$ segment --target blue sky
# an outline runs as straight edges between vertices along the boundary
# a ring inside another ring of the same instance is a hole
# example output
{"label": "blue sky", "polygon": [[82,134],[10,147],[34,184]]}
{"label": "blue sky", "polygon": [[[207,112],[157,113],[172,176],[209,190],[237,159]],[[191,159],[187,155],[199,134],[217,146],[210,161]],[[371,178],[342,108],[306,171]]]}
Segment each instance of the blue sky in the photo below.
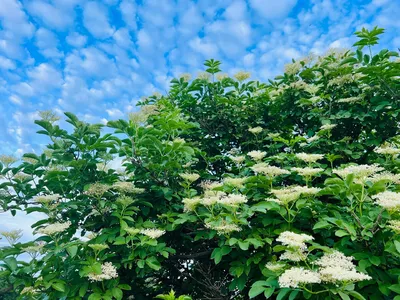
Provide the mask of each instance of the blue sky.
{"label": "blue sky", "polygon": [[106,0],[100,1],[76,0],[0,0],[0,134],[1,152],[11,154],[37,151],[47,141],[35,134],[37,127],[33,123],[38,110],[53,109],[61,115],[63,111],[72,111],[88,122],[99,122],[124,117],[133,110],[138,99],[154,92],[166,92],[171,78],[185,72],[195,74],[201,69],[204,59],[213,58],[222,60],[224,71],[232,74],[239,70],[250,71],[254,79],[267,80],[283,70],[283,65],[292,59],[306,55],[311,51],[318,54],[330,47],[350,47],[354,40],[352,33],[363,26],[370,27],[374,25],[384,27],[387,31],[382,40],[382,45],[392,48],[400,46],[400,37],[395,34],[400,32],[400,2],[383,0],[364,1],[352,0],[196,0]]}

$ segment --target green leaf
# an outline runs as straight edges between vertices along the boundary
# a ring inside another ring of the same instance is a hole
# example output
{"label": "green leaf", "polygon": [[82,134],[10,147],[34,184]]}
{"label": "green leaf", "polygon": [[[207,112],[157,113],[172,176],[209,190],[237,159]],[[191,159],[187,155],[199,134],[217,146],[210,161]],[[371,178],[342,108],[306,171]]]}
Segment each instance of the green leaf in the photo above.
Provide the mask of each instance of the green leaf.
{"label": "green leaf", "polygon": [[66,249],[67,251],[71,257],[71,258],[75,257],[76,253],[77,255],[78,246],[74,245],[72,246],[71,246]]}
{"label": "green leaf", "polygon": [[53,284],[52,282],[52,287],[56,290],[61,292],[65,292],[65,284],[60,282],[54,282]]}
{"label": "green leaf", "polygon": [[123,295],[123,293],[121,289],[119,288],[113,288],[111,291],[113,297],[114,297],[118,300],[122,299]]}
{"label": "green leaf", "polygon": [[398,253],[399,252],[400,254],[400,242],[395,240],[394,243],[395,247]]}
{"label": "green leaf", "polygon": [[346,294],[340,291],[338,292],[341,298],[341,299],[346,300],[351,300],[351,298]]}
{"label": "green leaf", "polygon": [[252,286],[252,288],[250,289],[248,294],[250,298],[253,298],[259,295],[265,291],[266,289],[266,287],[264,286]]}
{"label": "green leaf", "polygon": [[341,237],[349,235],[349,233],[347,231],[343,230],[337,230],[335,233],[336,236]]}
{"label": "green leaf", "polygon": [[248,250],[249,248],[249,242],[247,241],[243,241],[239,240],[238,244],[240,248],[240,249],[244,250]]}
{"label": "green leaf", "polygon": [[313,230],[318,229],[326,228],[327,227],[332,226],[326,221],[323,220],[318,222],[314,225]]}
{"label": "green leaf", "polygon": [[388,287],[389,289],[397,293],[398,294],[400,294],[400,284],[394,284],[396,285],[392,285]]}
{"label": "green leaf", "polygon": [[355,291],[350,291],[348,294],[352,296],[356,299],[362,300],[366,300],[361,294]]}
{"label": "green leaf", "polygon": [[277,296],[276,300],[280,300],[284,299],[284,297],[292,290],[288,288],[284,288],[280,290]]}
{"label": "green leaf", "polygon": [[153,257],[148,257],[146,260],[146,264],[152,269],[158,271],[161,267],[161,266],[159,262],[156,257],[152,256]]}
{"label": "green leaf", "polygon": [[295,290],[291,292],[289,298],[287,299],[291,300],[294,300],[296,298],[300,291],[299,290]]}
{"label": "green leaf", "polygon": [[3,260],[10,269],[11,271],[15,271],[17,268],[17,260],[13,257],[6,257],[8,258],[4,258]]}
{"label": "green leaf", "polygon": [[85,296],[86,293],[88,289],[88,285],[89,284],[85,283],[80,287],[79,292],[79,296],[81,297]]}
{"label": "green leaf", "polygon": [[101,300],[102,298],[101,294],[95,293],[91,294],[88,298],[88,300]]}

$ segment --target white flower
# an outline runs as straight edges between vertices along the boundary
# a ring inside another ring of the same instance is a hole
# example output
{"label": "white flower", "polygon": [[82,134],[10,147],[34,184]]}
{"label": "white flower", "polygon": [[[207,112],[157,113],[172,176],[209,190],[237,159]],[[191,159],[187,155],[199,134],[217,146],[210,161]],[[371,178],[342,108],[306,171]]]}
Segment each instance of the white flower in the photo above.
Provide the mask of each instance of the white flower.
{"label": "white flower", "polygon": [[261,160],[265,157],[267,153],[262,151],[257,150],[251,151],[246,154],[252,158],[252,159],[257,160]]}
{"label": "white flower", "polygon": [[320,139],[321,138],[317,135],[314,135],[314,136],[307,139],[306,138],[307,142],[307,143],[311,143],[315,141]]}
{"label": "white flower", "polygon": [[218,234],[219,235],[228,234],[233,232],[237,232],[241,231],[241,228],[235,224],[230,224],[225,222],[227,221],[222,221],[222,223],[217,225],[209,223],[205,223],[205,227],[211,229],[216,230]]}
{"label": "white flower", "polygon": [[207,190],[204,195],[204,198],[200,199],[201,204],[205,206],[211,206],[219,202],[222,198],[226,196],[226,193],[219,191]]}
{"label": "white flower", "polygon": [[299,153],[295,155],[298,159],[305,161],[303,162],[311,163],[315,162],[324,158],[324,155],[322,154],[311,154],[303,153]]}
{"label": "white flower", "polygon": [[319,271],[321,276],[321,280],[325,282],[331,282],[335,283],[339,281],[346,282],[354,282],[371,279],[371,277],[365,274],[356,271],[355,266],[352,262],[353,257],[348,257],[339,251],[335,251],[331,253],[325,253],[321,258],[317,260],[314,264],[321,267]]}
{"label": "white flower", "polygon": [[38,229],[38,233],[44,234],[47,235],[51,235],[62,232],[69,228],[71,226],[71,222],[69,221],[62,223],[59,222],[51,224],[43,228]]}
{"label": "white flower", "polygon": [[400,154],[400,149],[392,147],[391,146],[385,145],[386,146],[381,146],[374,149],[374,153],[375,152],[379,154],[382,154],[387,155],[396,156]]}
{"label": "white flower", "polygon": [[285,170],[275,166],[271,166],[266,163],[258,163],[254,165],[250,168],[256,173],[260,173],[267,176],[272,177],[278,176],[281,175],[289,174],[291,173],[287,170]]}
{"label": "white flower", "polygon": [[240,164],[244,162],[245,160],[245,156],[230,156],[230,159],[234,161],[235,163]]}
{"label": "white flower", "polygon": [[285,264],[277,262],[269,262],[264,266],[268,269],[272,271],[277,271],[281,270],[284,266],[285,268]]}
{"label": "white flower", "polygon": [[305,242],[310,241],[314,239],[312,236],[304,234],[299,234],[289,231],[283,231],[279,236],[276,240],[276,241],[280,242],[284,245],[294,248],[306,249],[306,245]]}
{"label": "white flower", "polygon": [[112,279],[118,277],[117,269],[113,266],[111,262],[107,262],[101,265],[101,274],[100,274],[91,273],[87,274],[88,279],[93,282],[96,281],[100,281]]}
{"label": "white flower", "polygon": [[385,172],[375,174],[372,176],[367,178],[367,180],[372,182],[374,183],[379,181],[383,181],[390,182],[397,184],[400,184],[400,174],[394,174],[387,171],[383,171]]}
{"label": "white flower", "polygon": [[291,261],[296,262],[304,261],[306,258],[307,257],[303,250],[299,249],[295,249],[297,250],[287,250],[278,258],[281,260],[287,260]]}
{"label": "white flower", "polygon": [[323,189],[319,188],[303,186],[295,186],[294,189],[303,195],[313,195],[318,193]]}
{"label": "white flower", "polygon": [[321,126],[320,129],[321,130],[330,130],[336,127],[338,125],[336,124],[325,124]]}
{"label": "white flower", "polygon": [[217,202],[220,204],[227,206],[235,207],[241,204],[247,203],[248,200],[247,200],[246,196],[238,194],[230,194],[228,195],[223,197]]}
{"label": "white flower", "polygon": [[186,82],[190,81],[191,77],[191,74],[187,73],[182,73],[184,74],[180,74],[179,77],[180,78],[181,78]]}
{"label": "white flower", "polygon": [[400,220],[390,220],[388,223],[390,224],[386,226],[394,231],[398,234],[400,233]]}
{"label": "white flower", "polygon": [[298,73],[302,67],[300,63],[301,62],[293,62],[295,63],[285,64],[284,67],[284,72],[289,75],[294,75]]}
{"label": "white flower", "polygon": [[203,80],[207,80],[207,82],[210,78],[211,74],[206,72],[199,72],[197,76],[198,79]]}
{"label": "white flower", "polygon": [[206,181],[202,181],[200,185],[203,189],[208,190],[213,190],[219,188],[223,186],[223,183],[218,181],[214,181],[204,180]]}
{"label": "white flower", "polygon": [[349,97],[347,98],[343,98],[338,100],[339,103],[354,103],[359,101],[363,99],[360,97]]}
{"label": "white flower", "polygon": [[178,175],[186,181],[189,182],[193,182],[197,180],[198,178],[199,180],[200,175],[195,173],[181,173]]}
{"label": "white flower", "polygon": [[394,210],[399,211],[400,209],[400,193],[398,193],[390,191],[385,191],[371,197],[377,202],[375,203],[389,210]]}
{"label": "white flower", "polygon": [[223,179],[224,184],[234,186],[232,187],[240,188],[244,187],[244,183],[248,180],[248,177],[236,178],[227,177]]}
{"label": "white flower", "polygon": [[33,295],[39,293],[39,290],[34,288],[35,287],[29,286],[31,287],[24,287],[20,293],[20,295]]}
{"label": "white flower", "polygon": [[51,195],[42,195],[34,196],[33,199],[36,203],[37,202],[45,204],[55,201],[59,200],[62,197],[58,194],[53,194]]}
{"label": "white flower", "polygon": [[142,229],[140,232],[140,233],[149,237],[153,239],[156,239],[160,237],[165,234],[165,230],[156,229],[152,228],[148,228],[146,229]]}
{"label": "white flower", "polygon": [[293,268],[287,270],[282,274],[280,276],[278,280],[280,288],[296,288],[301,284],[320,283],[321,281],[320,275],[316,272],[315,271],[307,270],[301,267],[291,267]]}
{"label": "white flower", "polygon": [[310,168],[312,167],[299,168],[295,167],[291,169],[291,170],[296,172],[303,176],[315,176],[320,173],[324,171],[324,169],[320,168]]}
{"label": "white flower", "polygon": [[187,212],[194,211],[196,207],[200,204],[200,200],[201,201],[199,197],[194,197],[196,198],[185,198],[181,201],[184,203],[184,211]]}
{"label": "white flower", "polygon": [[341,169],[334,169],[332,172],[344,179],[350,174],[354,174],[355,179],[359,181],[363,181],[368,177],[385,169],[376,164],[372,164],[374,165],[357,165],[349,166],[345,168]]}
{"label": "white flower", "polygon": [[250,128],[249,127],[248,131],[254,134],[258,134],[262,132],[263,130],[263,128],[259,126],[258,127]]}
{"label": "white flower", "polygon": [[239,81],[243,81],[251,77],[251,76],[250,72],[240,71],[235,74],[234,75],[235,78]]}
{"label": "white flower", "polygon": [[228,74],[224,73],[220,73],[216,75],[216,79],[219,81],[223,81],[222,80],[229,77]]}
{"label": "white flower", "polygon": [[296,188],[292,187],[285,187],[287,188],[279,189],[273,189],[272,188],[271,193],[275,195],[275,197],[279,199],[281,203],[286,204],[295,201],[299,198],[301,194]]}

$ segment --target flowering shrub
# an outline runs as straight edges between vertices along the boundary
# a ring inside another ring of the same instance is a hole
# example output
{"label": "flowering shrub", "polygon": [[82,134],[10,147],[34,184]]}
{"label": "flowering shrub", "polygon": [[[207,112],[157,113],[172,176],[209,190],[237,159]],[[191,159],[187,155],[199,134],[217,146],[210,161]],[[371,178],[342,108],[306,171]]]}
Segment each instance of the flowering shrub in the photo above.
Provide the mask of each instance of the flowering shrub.
{"label": "flowering shrub", "polygon": [[[141,110],[130,115],[128,120],[108,121],[106,133],[101,133],[102,125],[85,123],[70,113],[64,113],[73,130],[61,129],[52,113],[44,113],[36,123],[42,128],[38,133],[49,136],[50,143],[41,155],[26,153],[19,164],[13,157],[2,156],[0,167],[2,176],[0,204],[3,210],[43,213],[43,219],[31,226],[38,237],[30,243],[19,243],[20,232],[0,232],[11,244],[0,251],[2,286],[19,294],[21,299],[153,299],[191,299],[229,299],[267,298],[280,299],[400,299],[400,217],[400,185],[399,84],[400,66],[397,52],[385,50],[373,54],[373,48],[383,30],[377,28],[356,33],[359,38],[356,51],[333,50],[320,57],[308,56],[285,66],[285,74],[266,84],[251,80],[251,74],[242,71],[232,78],[220,73],[220,61],[206,60],[206,70],[193,80],[186,74],[172,81],[171,91],[165,96],[155,95],[140,101]],[[32,257],[28,262],[18,257],[26,252]]]}

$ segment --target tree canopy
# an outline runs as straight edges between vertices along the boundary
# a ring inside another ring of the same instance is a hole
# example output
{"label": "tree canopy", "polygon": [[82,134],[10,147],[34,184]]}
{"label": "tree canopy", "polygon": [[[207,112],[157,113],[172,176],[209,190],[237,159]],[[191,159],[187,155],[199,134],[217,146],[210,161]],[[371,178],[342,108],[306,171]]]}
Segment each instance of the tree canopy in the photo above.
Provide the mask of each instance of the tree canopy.
{"label": "tree canopy", "polygon": [[[85,123],[72,113],[65,113],[66,120],[71,126],[71,131],[60,127],[54,114],[45,111],[35,123],[42,128],[37,132],[48,137],[49,143],[42,154],[25,153],[21,161],[6,155],[0,156],[0,204],[3,211],[32,213],[39,212],[46,217],[31,226],[38,237],[29,243],[19,243],[20,231],[0,232],[11,245],[0,250],[0,294],[15,292],[20,299],[180,299],[377,299],[400,299],[400,181],[399,84],[400,68],[398,52],[385,49],[375,53],[374,48],[383,29],[356,31],[358,39],[353,50],[332,49],[322,56],[310,55],[285,65],[284,74],[266,83],[251,79],[251,73],[240,72],[231,77],[221,72],[221,62],[210,59],[205,62],[205,71],[192,81],[187,73],[173,80],[168,94],[148,96],[139,103],[140,111],[130,114],[128,119],[109,121],[107,125]],[[32,257],[29,261],[20,259],[24,252]]]}

